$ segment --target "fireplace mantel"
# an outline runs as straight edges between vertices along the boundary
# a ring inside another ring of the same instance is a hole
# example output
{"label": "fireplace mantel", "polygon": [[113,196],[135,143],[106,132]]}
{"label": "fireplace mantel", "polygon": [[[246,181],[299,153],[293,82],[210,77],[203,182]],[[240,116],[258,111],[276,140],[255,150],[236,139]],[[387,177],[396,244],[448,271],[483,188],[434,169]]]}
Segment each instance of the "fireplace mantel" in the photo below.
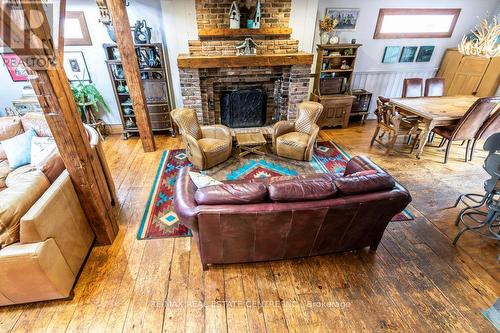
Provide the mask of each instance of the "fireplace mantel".
{"label": "fireplace mantel", "polygon": [[313,54],[304,52],[299,52],[299,53],[259,55],[249,56],[201,56],[179,55],[178,60],[178,68],[185,68],[201,69],[205,68],[227,68],[250,67],[270,67],[283,66],[306,65],[311,65],[313,62]]}

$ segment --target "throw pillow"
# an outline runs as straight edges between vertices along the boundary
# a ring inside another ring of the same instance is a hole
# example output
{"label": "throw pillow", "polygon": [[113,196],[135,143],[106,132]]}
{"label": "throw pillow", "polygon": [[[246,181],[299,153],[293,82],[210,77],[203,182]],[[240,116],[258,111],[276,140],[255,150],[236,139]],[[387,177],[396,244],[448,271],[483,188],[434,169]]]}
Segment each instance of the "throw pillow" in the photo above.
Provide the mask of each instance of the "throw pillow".
{"label": "throw pillow", "polygon": [[26,132],[9,139],[5,140],[1,142],[3,149],[4,149],[11,168],[15,169],[19,167],[30,163],[31,157],[31,145],[32,139],[36,134],[34,130],[30,130]]}
{"label": "throw pillow", "polygon": [[31,156],[30,163],[38,169],[41,169],[46,162],[57,152],[57,147],[55,141],[53,137],[41,137],[35,136],[32,138],[31,151]]}
{"label": "throw pillow", "polygon": [[196,186],[198,188],[203,188],[209,186],[218,185],[222,185],[223,183],[219,181],[218,181],[213,178],[209,176],[194,172],[189,172],[190,177],[193,182]]}

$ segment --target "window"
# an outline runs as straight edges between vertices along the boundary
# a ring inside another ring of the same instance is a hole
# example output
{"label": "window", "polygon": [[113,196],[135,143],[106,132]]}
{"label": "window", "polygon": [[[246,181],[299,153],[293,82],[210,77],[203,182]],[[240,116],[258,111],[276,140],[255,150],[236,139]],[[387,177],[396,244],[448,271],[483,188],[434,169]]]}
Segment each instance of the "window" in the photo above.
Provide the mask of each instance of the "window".
{"label": "window", "polygon": [[415,38],[446,38],[451,37],[457,20],[460,13],[461,9],[434,9],[390,8],[383,8],[379,10],[379,15],[373,39]]}

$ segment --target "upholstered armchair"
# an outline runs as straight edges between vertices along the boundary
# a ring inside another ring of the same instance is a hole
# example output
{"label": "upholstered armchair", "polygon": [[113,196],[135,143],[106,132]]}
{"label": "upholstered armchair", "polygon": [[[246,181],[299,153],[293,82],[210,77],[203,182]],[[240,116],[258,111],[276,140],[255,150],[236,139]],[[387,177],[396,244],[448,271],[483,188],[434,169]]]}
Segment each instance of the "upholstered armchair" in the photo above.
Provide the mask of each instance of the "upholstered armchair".
{"label": "upholstered armchair", "polygon": [[225,161],[230,157],[232,149],[232,137],[230,129],[223,125],[199,126],[198,119],[195,110],[184,108],[172,110],[171,116],[179,128],[189,161],[192,163],[194,167],[201,170],[210,168]]}
{"label": "upholstered armchair", "polygon": [[273,133],[272,142],[274,152],[279,156],[286,157],[292,159],[309,161],[312,159],[314,147],[319,131],[319,127],[316,123],[321,115],[323,107],[320,103],[308,101],[299,104],[297,117],[295,121],[280,121],[275,124],[273,128]]}

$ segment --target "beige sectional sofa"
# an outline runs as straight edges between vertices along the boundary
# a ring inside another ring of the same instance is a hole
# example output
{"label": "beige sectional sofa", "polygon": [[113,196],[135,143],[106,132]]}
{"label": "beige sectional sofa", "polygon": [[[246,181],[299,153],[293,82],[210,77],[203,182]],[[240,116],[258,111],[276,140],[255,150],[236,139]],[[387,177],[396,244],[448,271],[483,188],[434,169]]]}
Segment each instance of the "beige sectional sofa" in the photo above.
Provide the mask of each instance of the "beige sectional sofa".
{"label": "beige sectional sofa", "polygon": [[[39,170],[29,165],[13,170],[9,167],[4,152],[0,150],[0,306],[46,300],[66,298],[70,295],[77,276],[93,243],[94,235],[88,223],[68,174],[59,156],[51,160]],[[16,135],[30,128],[34,129],[38,136],[51,136],[50,131],[42,115],[28,114],[21,118],[7,117],[0,118],[0,141]]]}

